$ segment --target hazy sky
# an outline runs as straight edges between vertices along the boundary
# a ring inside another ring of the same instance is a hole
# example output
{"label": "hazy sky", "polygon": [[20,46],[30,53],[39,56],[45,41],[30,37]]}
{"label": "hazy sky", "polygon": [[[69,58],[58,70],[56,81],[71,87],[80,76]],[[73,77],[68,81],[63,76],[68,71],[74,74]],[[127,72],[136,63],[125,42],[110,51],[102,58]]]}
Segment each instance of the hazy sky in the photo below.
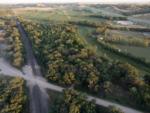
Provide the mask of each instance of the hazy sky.
{"label": "hazy sky", "polygon": [[64,3],[69,2],[67,3],[74,2],[91,2],[96,3],[94,2],[107,3],[144,3],[149,2],[150,4],[150,0],[0,0],[0,3],[35,3],[42,2],[57,3],[62,3],[66,2]]}

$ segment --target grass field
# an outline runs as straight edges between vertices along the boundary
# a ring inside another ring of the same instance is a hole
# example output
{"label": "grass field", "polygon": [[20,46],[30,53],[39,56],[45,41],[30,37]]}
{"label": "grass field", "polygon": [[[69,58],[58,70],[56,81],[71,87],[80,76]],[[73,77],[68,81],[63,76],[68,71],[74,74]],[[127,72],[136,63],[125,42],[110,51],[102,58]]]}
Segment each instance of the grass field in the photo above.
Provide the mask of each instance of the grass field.
{"label": "grass field", "polygon": [[150,62],[150,47],[145,47],[147,48],[143,47],[139,47],[131,46],[120,45],[116,45],[118,48],[125,52],[127,52],[135,56],[141,57],[146,59],[146,60]]}

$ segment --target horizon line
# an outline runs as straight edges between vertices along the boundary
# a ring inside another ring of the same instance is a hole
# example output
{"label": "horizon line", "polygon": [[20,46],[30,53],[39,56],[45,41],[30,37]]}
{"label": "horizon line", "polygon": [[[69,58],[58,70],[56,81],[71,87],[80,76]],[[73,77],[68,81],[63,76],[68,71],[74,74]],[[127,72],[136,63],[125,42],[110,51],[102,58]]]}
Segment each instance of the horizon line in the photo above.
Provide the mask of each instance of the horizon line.
{"label": "horizon line", "polygon": [[111,4],[109,5],[114,4],[136,4],[140,5],[141,4],[150,5],[150,4],[146,4],[149,3],[150,3],[150,1],[144,2],[133,2],[135,1],[131,2],[127,3],[128,2],[117,2],[119,3],[115,2],[114,3],[112,2],[113,3],[108,2],[110,3],[104,2],[94,2],[90,1],[92,2],[32,2],[20,3],[22,2],[18,3],[0,3],[0,5],[11,5],[24,4]]}

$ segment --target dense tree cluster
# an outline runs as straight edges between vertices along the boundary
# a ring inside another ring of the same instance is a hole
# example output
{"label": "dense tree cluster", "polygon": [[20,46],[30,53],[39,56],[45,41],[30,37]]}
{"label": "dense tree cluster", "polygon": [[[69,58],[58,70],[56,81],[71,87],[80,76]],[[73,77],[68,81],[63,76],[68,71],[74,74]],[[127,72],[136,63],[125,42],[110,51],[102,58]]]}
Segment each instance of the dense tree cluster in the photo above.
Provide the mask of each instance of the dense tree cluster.
{"label": "dense tree cluster", "polygon": [[[37,55],[40,62],[44,68],[46,72],[46,77],[50,80],[66,85],[71,85],[75,84],[82,85],[92,90],[98,90],[99,86],[98,84],[101,79],[100,74],[97,67],[96,66],[96,62],[98,62],[102,63],[104,61],[100,58],[98,58],[92,50],[85,48],[85,46],[83,42],[78,36],[75,32],[74,34],[75,29],[68,25],[64,26],[65,25],[58,25],[42,26],[39,31],[42,31],[43,35],[36,35],[36,31],[31,30],[32,26],[32,25],[27,24],[29,25],[25,27],[28,30],[33,41],[32,41],[34,46],[36,55]],[[37,41],[35,40],[39,40],[37,44]],[[35,27],[38,28],[38,27],[39,26]],[[46,30],[41,30],[44,29]]]}
{"label": "dense tree cluster", "polygon": [[99,113],[97,112],[96,111],[96,107],[94,103],[95,102],[88,102],[86,101],[86,97],[85,95],[78,92],[74,90],[65,90],[63,94],[63,98],[60,99],[55,102],[55,105],[52,110],[52,113],[63,113],[61,112],[66,113]]}
{"label": "dense tree cluster", "polygon": [[[42,68],[44,74],[48,80],[58,83],[62,85],[70,86],[74,86],[75,88],[79,88],[86,89],[86,91],[95,92],[98,94],[105,93],[113,92],[112,86],[116,85],[122,88],[122,91],[130,93],[128,98],[132,97],[130,95],[134,98],[132,102],[142,100],[137,104],[141,105],[145,105],[145,107],[149,106],[149,85],[144,81],[142,76],[137,69],[129,64],[120,62],[111,62],[106,58],[97,56],[95,52],[91,49],[89,49],[82,39],[78,34],[73,26],[66,24],[59,24],[43,25],[25,22],[22,22],[26,30],[31,38],[32,43],[34,47],[34,51]],[[134,96],[132,90],[134,89],[139,96]],[[140,96],[144,94],[145,92],[145,96]],[[118,50],[116,50],[118,55]]]}
{"label": "dense tree cluster", "polygon": [[90,15],[90,17],[100,18],[104,19],[113,20],[127,20],[127,17],[125,16],[115,16],[111,15],[97,14],[92,14],[94,15]]}
{"label": "dense tree cluster", "polygon": [[18,68],[20,68],[24,63],[24,50],[23,45],[22,43],[20,34],[16,25],[15,21],[12,21],[8,23],[6,31],[6,36],[4,36],[8,39],[7,40],[9,46],[8,49],[9,52],[9,56],[11,60],[12,65]]}
{"label": "dense tree cluster", "polygon": [[85,94],[77,92],[76,90],[68,89],[66,91],[65,89],[61,98],[57,98],[54,102],[54,104],[51,108],[53,109],[49,112],[52,113],[125,113],[123,112],[119,109],[114,106],[107,107],[97,106],[94,101],[95,100],[91,101],[87,101],[87,98]]}
{"label": "dense tree cluster", "polygon": [[0,77],[0,113],[24,113],[25,107],[25,106],[27,99],[25,95],[24,82],[25,81],[20,78],[16,78]]}

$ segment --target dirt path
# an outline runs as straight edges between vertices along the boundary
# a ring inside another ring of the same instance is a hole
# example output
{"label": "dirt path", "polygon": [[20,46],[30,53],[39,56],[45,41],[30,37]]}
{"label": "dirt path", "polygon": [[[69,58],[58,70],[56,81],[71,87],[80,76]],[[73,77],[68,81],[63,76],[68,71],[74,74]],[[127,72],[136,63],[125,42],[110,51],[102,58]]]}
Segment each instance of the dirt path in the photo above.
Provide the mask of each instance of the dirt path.
{"label": "dirt path", "polygon": [[[29,90],[30,106],[30,112],[33,113],[48,113],[48,95],[46,91],[43,91],[46,89],[44,89],[37,84],[38,83],[32,84],[32,82],[29,82],[28,84]],[[42,75],[40,69],[40,68],[33,53],[32,46],[30,41],[26,33],[21,25],[19,21],[17,21],[17,26],[21,35],[22,41],[24,45],[26,54],[27,66],[26,65],[27,69],[23,72],[28,76],[33,77],[41,77],[42,79]]]}

